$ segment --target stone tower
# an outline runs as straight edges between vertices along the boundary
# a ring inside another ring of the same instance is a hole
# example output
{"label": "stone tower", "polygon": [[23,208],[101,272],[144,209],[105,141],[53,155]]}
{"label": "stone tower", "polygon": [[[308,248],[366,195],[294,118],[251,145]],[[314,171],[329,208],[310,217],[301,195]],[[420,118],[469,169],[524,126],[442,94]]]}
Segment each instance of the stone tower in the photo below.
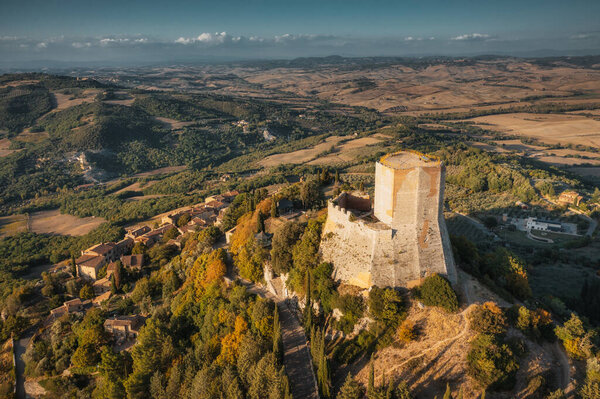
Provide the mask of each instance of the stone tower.
{"label": "stone tower", "polygon": [[324,260],[334,263],[334,279],[367,288],[372,285],[385,286],[412,286],[428,274],[438,273],[446,276],[452,283],[456,283],[456,273],[448,235],[443,217],[444,167],[441,161],[413,152],[405,151],[384,156],[376,165],[374,208],[369,209],[351,193],[343,193],[329,204],[327,221],[324,228],[321,250]]}

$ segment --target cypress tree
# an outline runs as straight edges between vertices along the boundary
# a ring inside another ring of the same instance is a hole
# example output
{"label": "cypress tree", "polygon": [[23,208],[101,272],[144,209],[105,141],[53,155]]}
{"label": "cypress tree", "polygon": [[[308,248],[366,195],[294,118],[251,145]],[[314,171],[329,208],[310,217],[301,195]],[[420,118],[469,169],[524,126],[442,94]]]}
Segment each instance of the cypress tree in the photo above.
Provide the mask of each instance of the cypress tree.
{"label": "cypress tree", "polygon": [[271,207],[270,214],[272,218],[274,218],[278,217],[278,213],[277,202],[273,198],[271,202]]}
{"label": "cypress tree", "polygon": [[339,172],[336,168],[335,175],[335,185],[338,185],[340,183],[340,179]]}
{"label": "cypress tree", "polygon": [[375,393],[375,382],[374,361],[374,356],[372,355],[371,357],[368,382],[367,393],[369,397],[373,396]]}
{"label": "cypress tree", "polygon": [[449,385],[447,382],[446,388],[445,395],[444,393],[443,399],[452,399],[451,390]]}
{"label": "cypress tree", "polygon": [[281,328],[279,318],[278,306],[276,304],[273,319],[273,351],[278,361],[282,363],[282,345]]}
{"label": "cypress tree", "polygon": [[75,256],[73,255],[71,255],[71,275],[72,273],[73,277],[77,277],[77,270]]}
{"label": "cypress tree", "polygon": [[311,290],[311,286],[310,271],[306,271],[306,303],[304,311],[305,330],[310,330],[312,327],[312,311]]}

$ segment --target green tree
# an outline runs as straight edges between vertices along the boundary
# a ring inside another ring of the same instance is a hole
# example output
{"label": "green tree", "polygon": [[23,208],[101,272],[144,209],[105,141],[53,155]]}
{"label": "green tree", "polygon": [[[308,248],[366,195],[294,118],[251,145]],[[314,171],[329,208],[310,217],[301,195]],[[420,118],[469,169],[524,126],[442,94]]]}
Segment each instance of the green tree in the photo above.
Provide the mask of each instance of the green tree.
{"label": "green tree", "polygon": [[277,360],[280,362],[283,360],[283,351],[281,331],[281,327],[279,319],[279,314],[278,307],[276,304],[274,308],[273,323],[273,352],[275,355]]}
{"label": "green tree", "polygon": [[275,218],[279,216],[278,212],[277,201],[274,200],[274,198],[271,202],[271,206],[270,213],[271,218]]}
{"label": "green tree", "polygon": [[304,230],[301,224],[293,222],[286,222],[275,231],[272,239],[271,260],[272,266],[274,271],[279,274],[289,272],[293,265],[293,256],[292,254],[294,246],[300,238]]}
{"label": "green tree", "polygon": [[84,300],[90,299],[94,298],[94,292],[92,286],[89,284],[85,284],[81,289],[79,293],[80,298]]}
{"label": "green tree", "polygon": [[417,288],[416,292],[419,299],[427,306],[435,306],[440,307],[450,312],[454,312],[458,310],[458,300],[456,294],[447,279],[438,274],[434,274],[425,278],[425,279],[422,285]]}
{"label": "green tree", "polygon": [[487,302],[482,305],[478,305],[469,315],[469,322],[470,328],[477,332],[487,334],[504,334],[507,329],[507,320],[502,310],[493,302]]}
{"label": "green tree", "polygon": [[363,396],[363,390],[359,384],[353,379],[349,372],[337,396],[337,399],[361,399]]}

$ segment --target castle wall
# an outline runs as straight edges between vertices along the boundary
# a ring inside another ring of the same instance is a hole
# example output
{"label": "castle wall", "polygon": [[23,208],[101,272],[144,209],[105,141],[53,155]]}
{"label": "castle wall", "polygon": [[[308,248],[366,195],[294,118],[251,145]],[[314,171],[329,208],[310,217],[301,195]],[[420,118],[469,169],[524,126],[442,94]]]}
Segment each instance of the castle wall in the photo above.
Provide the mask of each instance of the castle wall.
{"label": "castle wall", "polygon": [[372,285],[383,286],[408,286],[432,273],[446,275],[453,284],[457,278],[448,234],[443,217],[444,181],[445,171],[441,162],[424,162],[420,165],[403,168],[394,168],[380,162],[376,163],[374,215],[380,222],[376,223],[366,223],[361,220],[352,220],[351,213],[342,207],[348,203],[340,200],[341,207],[330,201],[328,218],[324,229],[321,250],[324,260],[334,263],[334,279],[367,288]]}
{"label": "castle wall", "polygon": [[330,201],[328,205],[328,217],[323,229],[323,233],[321,245],[321,253],[323,260],[335,264],[333,279],[342,281],[365,288],[369,288],[373,285],[371,271],[371,261],[374,241],[374,231],[366,226],[363,221],[350,221],[352,213],[342,208]]}

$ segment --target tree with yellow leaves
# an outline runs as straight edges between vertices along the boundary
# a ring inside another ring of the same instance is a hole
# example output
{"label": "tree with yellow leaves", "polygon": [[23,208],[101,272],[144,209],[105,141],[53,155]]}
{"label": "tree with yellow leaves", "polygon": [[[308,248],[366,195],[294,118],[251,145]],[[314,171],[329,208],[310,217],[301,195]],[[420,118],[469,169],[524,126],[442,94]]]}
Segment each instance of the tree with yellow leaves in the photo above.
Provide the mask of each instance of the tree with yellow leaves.
{"label": "tree with yellow leaves", "polygon": [[239,315],[236,317],[234,331],[224,336],[221,341],[221,351],[217,359],[218,362],[224,363],[235,364],[236,361],[239,354],[239,346],[242,340],[242,338],[248,328],[248,324],[244,318]]}

